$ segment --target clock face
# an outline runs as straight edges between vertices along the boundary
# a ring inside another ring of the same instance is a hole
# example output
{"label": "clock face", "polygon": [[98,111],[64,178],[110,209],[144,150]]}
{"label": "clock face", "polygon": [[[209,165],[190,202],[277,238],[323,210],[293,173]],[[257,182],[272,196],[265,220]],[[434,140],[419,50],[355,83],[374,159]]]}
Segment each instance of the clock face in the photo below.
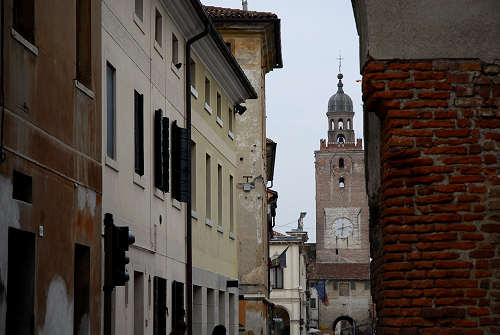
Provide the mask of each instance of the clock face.
{"label": "clock face", "polygon": [[340,238],[344,239],[352,235],[353,227],[351,221],[345,218],[339,218],[334,221],[334,225],[333,226],[335,233],[336,236]]}

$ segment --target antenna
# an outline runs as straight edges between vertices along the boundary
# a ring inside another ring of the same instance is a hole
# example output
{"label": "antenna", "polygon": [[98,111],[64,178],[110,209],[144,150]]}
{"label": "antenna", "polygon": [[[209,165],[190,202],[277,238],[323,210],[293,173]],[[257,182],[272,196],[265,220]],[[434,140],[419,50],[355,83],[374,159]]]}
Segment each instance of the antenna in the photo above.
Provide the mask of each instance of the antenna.
{"label": "antenna", "polygon": [[339,57],[337,59],[339,62],[339,73],[341,73],[341,69],[342,61],[343,59],[341,55],[341,51],[339,49]]}

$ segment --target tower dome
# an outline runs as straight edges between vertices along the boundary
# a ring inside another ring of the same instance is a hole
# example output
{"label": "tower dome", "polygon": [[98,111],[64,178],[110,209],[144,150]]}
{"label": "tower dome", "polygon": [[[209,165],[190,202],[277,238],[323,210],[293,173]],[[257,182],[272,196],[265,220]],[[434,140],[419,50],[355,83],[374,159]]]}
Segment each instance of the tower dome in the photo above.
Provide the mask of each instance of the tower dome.
{"label": "tower dome", "polygon": [[339,79],[337,92],[332,96],[330,98],[328,104],[328,113],[353,113],[353,104],[351,99],[348,95],[344,93],[342,80],[343,76],[340,72],[337,77]]}

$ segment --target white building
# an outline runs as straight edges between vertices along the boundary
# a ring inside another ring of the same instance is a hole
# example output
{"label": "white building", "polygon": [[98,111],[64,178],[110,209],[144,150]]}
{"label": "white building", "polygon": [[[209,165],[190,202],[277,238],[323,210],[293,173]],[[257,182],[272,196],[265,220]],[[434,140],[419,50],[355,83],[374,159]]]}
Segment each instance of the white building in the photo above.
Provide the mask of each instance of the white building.
{"label": "white building", "polygon": [[[135,242],[129,249],[130,264],[126,265],[131,278],[125,286],[116,287],[113,294],[113,322],[114,334],[144,334],[161,335],[168,334],[177,320],[184,320],[186,305],[186,205],[176,191],[179,183],[179,159],[173,158],[179,145],[174,129],[186,127],[185,102],[185,72],[186,68],[185,49],[187,40],[204,31],[209,20],[198,0],[134,0],[124,1],[102,0],[102,138],[103,180],[102,213],[112,213],[116,226],[128,226],[135,236]],[[231,106],[242,102],[249,96],[243,82],[247,80],[236,61],[211,23],[208,34],[193,44],[191,55],[200,65],[193,75],[201,74],[201,64],[213,80],[213,87],[220,88],[222,98]],[[207,334],[207,323],[221,323],[233,330],[237,329],[238,289],[227,287],[227,280],[213,280],[214,276],[200,276],[198,271],[193,271],[193,283],[203,289],[201,298],[195,291],[194,326],[200,335]],[[199,130],[205,123],[197,119],[198,111],[193,111],[193,134],[208,138],[206,146],[213,142],[216,149],[223,143],[208,126]],[[217,293],[217,313],[207,315],[207,289]],[[224,236],[231,244],[237,244],[236,238],[229,239],[229,228]],[[217,127],[215,114],[212,128]],[[228,279],[238,279],[236,273]],[[227,126],[222,131],[228,136]],[[190,98],[195,90],[191,89]]]}
{"label": "white building", "polygon": [[[273,307],[272,324],[273,335],[301,335],[306,334],[307,301],[305,292],[306,288],[306,260],[304,252],[304,244],[308,238],[307,232],[302,231],[300,228],[284,235],[275,232],[273,237],[270,241],[270,253],[271,263],[270,274],[271,292],[270,297],[275,306]],[[286,259],[286,267],[282,267],[282,258]],[[281,254],[280,265],[277,264]]]}

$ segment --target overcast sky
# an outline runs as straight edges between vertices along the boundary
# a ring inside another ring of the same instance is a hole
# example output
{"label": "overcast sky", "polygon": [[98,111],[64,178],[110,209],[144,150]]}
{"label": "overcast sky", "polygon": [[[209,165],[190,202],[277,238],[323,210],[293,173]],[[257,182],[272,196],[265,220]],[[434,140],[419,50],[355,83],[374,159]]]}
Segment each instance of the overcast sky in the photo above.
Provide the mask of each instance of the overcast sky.
{"label": "overcast sky", "polygon": [[[361,83],[355,81],[360,79],[359,66],[358,37],[351,2],[347,0],[248,0],[249,10],[273,12],[281,18],[281,37],[284,68],[271,71],[266,77],[267,137],[277,142],[277,153],[273,189],[279,193],[276,221],[277,230],[283,232],[295,228],[300,211],[308,212],[304,222],[304,227],[309,233],[309,242],[315,241],[315,184],[314,151],[319,149],[319,140],[327,137],[327,105],[329,97],[337,91],[338,58],[340,51],[343,58],[342,67],[344,90],[353,100],[355,116],[353,121],[357,137],[362,138],[362,130]],[[241,0],[201,0],[207,5],[241,9]]]}

